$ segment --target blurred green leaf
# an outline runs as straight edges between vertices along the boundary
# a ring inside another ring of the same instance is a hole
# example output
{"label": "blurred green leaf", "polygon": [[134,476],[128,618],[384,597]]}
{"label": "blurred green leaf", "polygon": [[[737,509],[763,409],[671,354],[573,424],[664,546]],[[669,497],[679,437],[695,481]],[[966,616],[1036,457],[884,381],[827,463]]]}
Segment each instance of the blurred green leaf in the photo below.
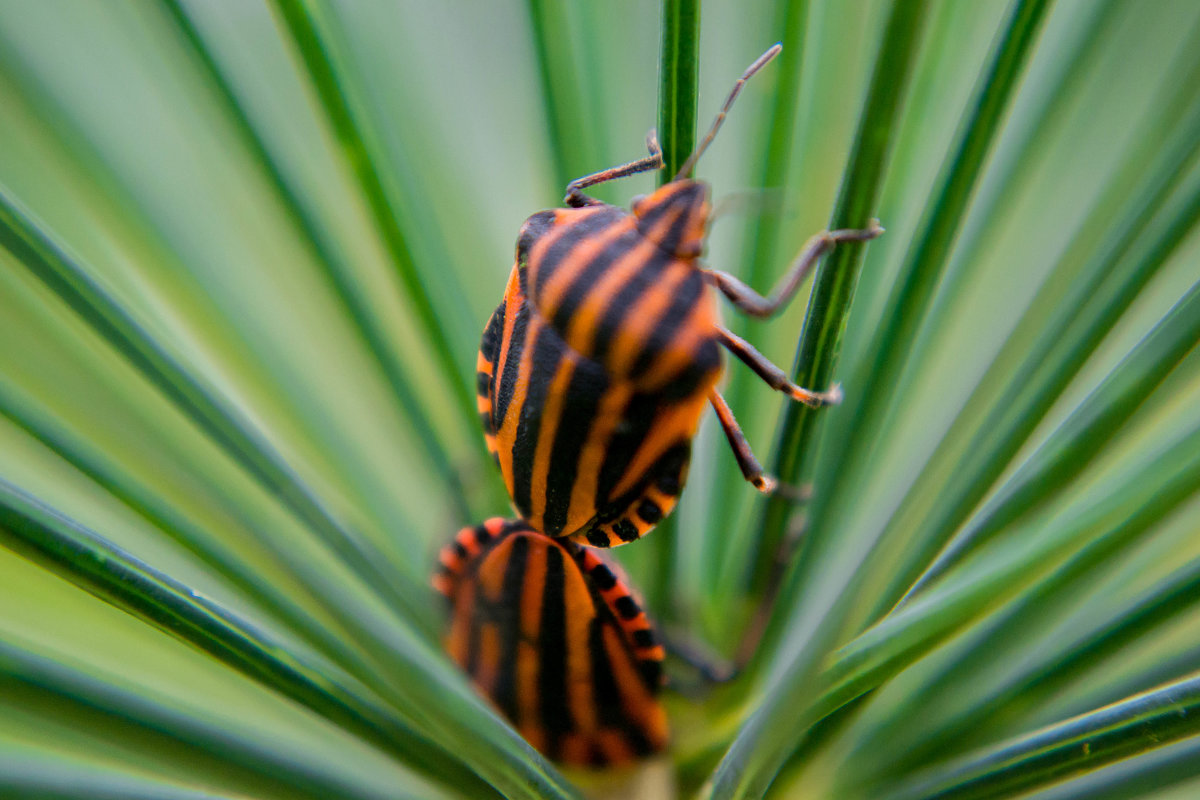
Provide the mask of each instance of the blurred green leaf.
{"label": "blurred green leaf", "polygon": [[[0,1],[0,606],[0,795],[19,797],[750,797],[1190,797],[1199,783],[1191,694],[1200,663],[1200,313],[1199,10],[1191,0],[1138,4],[1102,1],[694,3],[335,4],[322,0],[172,0],[160,5]],[[651,536],[616,552],[673,638],[697,652],[740,653],[766,631],[754,658],[722,686],[697,685],[682,667],[665,695],[675,736],[670,754],[622,774],[561,774],[518,738],[440,651],[440,600],[426,584],[438,550],[455,529],[508,506],[479,434],[472,373],[480,329],[502,294],[520,221],[559,198],[567,180],[638,157],[646,130],[656,123],[669,167],[598,188],[614,204],[673,176],[696,142],[697,113],[715,108],[751,58],[781,40],[783,55],[750,83],[700,166],[717,208],[705,260],[763,290],[813,231],[880,219],[889,232],[866,247],[840,247],[817,272],[811,297],[763,325],[729,311],[725,323],[814,389],[840,380],[847,406],[809,413],[731,363],[725,393],[759,456],[787,480],[814,488],[808,505],[758,497],[741,479],[718,430],[703,424],[679,510]]]}
{"label": "blurred green leaf", "polygon": [[[989,752],[975,756],[944,770],[936,783],[881,788],[877,796],[891,798],[992,798],[1009,796],[1026,788],[1039,786],[1091,771],[1134,754],[1159,748],[1195,734],[1200,728],[1200,714],[1196,714],[1200,700],[1200,679],[1192,679],[1163,687],[1111,707],[1078,717]],[[1193,760],[1188,777],[1200,774],[1200,765]]]}
{"label": "blurred green leaf", "polygon": [[[846,178],[834,217],[836,227],[856,227],[869,222],[888,150],[891,127],[901,107],[905,80],[921,37],[924,6],[911,5],[904,9],[895,6],[887,24]],[[783,726],[806,726],[796,704],[787,701],[762,707],[742,729],[714,775],[713,797],[749,797],[763,794],[788,753],[790,744]],[[842,247],[819,268],[793,377],[803,385],[821,386],[812,379],[829,378],[837,348],[817,352],[811,342],[836,343],[861,262],[861,247]],[[791,464],[778,464],[777,475],[793,485],[799,476],[797,441],[792,441],[803,429],[800,416],[785,416],[779,451],[781,460],[791,453]],[[766,540],[774,544],[782,540],[785,518],[779,513],[772,529],[770,520],[763,524]],[[813,356],[806,362],[804,353],[820,352],[820,357]],[[805,663],[796,671],[803,675],[810,667]]]}

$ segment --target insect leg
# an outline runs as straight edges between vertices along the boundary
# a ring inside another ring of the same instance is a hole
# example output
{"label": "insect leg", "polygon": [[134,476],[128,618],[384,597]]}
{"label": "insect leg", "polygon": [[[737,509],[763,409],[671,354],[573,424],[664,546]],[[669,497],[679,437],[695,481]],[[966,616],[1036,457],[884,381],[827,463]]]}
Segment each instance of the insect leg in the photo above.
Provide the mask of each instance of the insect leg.
{"label": "insect leg", "polygon": [[664,163],[661,148],[657,140],[656,131],[652,129],[647,135],[647,145],[649,156],[615,167],[585,176],[572,181],[568,185],[564,201],[568,206],[577,207],[600,204],[601,202],[582,193],[582,189],[601,183],[642,172],[664,168]]}
{"label": "insect leg", "polygon": [[763,468],[754,455],[741,429],[724,399],[714,388],[709,393],[709,398],[736,458],[738,464],[746,480],[763,493],[771,493],[778,487],[777,479],[764,473]]}
{"label": "insect leg", "polygon": [[698,695],[702,689],[710,689],[711,685],[728,682],[738,675],[740,665],[723,657],[690,635],[684,629],[664,627],[661,634],[667,652],[673,658],[686,665],[699,681],[694,685],[691,681],[685,682],[678,673],[669,673],[671,687],[680,693]]}
{"label": "insect leg", "polygon": [[747,365],[771,387],[786,394],[793,399],[814,407],[839,404],[842,398],[840,387],[836,384],[827,391],[821,392],[805,389],[791,382],[785,372],[770,361],[745,340],[725,328],[717,327],[720,343]]}
{"label": "insect leg", "polygon": [[766,631],[779,591],[788,568],[808,531],[808,519],[806,515],[797,518],[790,524],[776,550],[758,606],[746,626],[735,650],[734,663],[740,666],[748,664],[753,656]]}
{"label": "insect leg", "polygon": [[773,290],[769,298],[765,298],[740,280],[727,272],[706,269],[705,275],[734,305],[747,314],[760,318],[772,315],[792,298],[806,276],[822,257],[840,242],[865,241],[875,238],[884,232],[877,220],[873,220],[866,229],[842,229],[818,233],[808,240],[783,278]]}

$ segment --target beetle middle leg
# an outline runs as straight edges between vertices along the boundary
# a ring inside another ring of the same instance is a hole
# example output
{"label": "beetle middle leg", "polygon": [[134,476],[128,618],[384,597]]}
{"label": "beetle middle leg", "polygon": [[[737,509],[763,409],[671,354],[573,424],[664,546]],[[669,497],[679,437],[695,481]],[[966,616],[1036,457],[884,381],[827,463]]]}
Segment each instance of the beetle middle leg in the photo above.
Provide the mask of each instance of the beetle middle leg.
{"label": "beetle middle leg", "polygon": [[763,318],[773,314],[791,299],[807,275],[823,256],[841,242],[867,241],[875,238],[885,232],[876,219],[872,220],[869,226],[863,229],[842,229],[818,233],[808,240],[784,276],[768,297],[764,297],[736,277],[726,272],[717,270],[705,270],[705,275],[737,308],[754,317]]}
{"label": "beetle middle leg", "polygon": [[717,327],[720,342],[764,380],[771,388],[783,392],[793,399],[813,407],[839,404],[842,398],[840,387],[836,384],[828,390],[823,392],[806,389],[794,384],[783,370],[771,362],[749,343],[725,328]]}
{"label": "beetle middle leg", "polygon": [[663,168],[664,164],[661,148],[657,139],[656,131],[652,129],[647,135],[647,147],[649,156],[615,167],[585,176],[572,181],[568,184],[564,202],[570,207],[581,207],[601,204],[601,202],[583,193],[582,189],[605,182],[643,172]]}

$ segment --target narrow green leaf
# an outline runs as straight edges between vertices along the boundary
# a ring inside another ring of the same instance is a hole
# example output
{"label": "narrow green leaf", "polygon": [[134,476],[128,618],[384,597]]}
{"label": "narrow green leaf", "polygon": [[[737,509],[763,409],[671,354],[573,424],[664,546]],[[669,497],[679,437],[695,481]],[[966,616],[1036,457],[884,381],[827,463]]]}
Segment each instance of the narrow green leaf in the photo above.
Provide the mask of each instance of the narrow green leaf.
{"label": "narrow green leaf", "polygon": [[972,724],[976,724],[990,713],[1006,712],[1015,707],[1035,708],[1054,696],[1055,692],[1079,679],[1114,655],[1200,605],[1200,562],[1191,562],[1137,598],[1097,630],[1088,632],[1081,640],[1064,647],[1061,653],[1052,653],[1045,663],[1033,665],[1013,677],[1007,690],[979,700],[978,716],[973,715]]}
{"label": "narrow green leaf", "polygon": [[0,534],[3,544],[109,603],[210,654],[235,669],[294,700],[385,749],[396,753],[421,754],[414,762],[435,778],[471,781],[471,776],[406,723],[391,713],[329,663],[310,662],[170,578],[111,546],[96,534],[64,518],[5,481],[0,481]]}
{"label": "narrow green leaf", "polygon": [[662,38],[660,75],[658,137],[663,150],[665,167],[660,174],[660,181],[664,183],[673,179],[695,146],[696,133],[699,30],[700,26],[700,10],[698,0],[662,0]]}
{"label": "narrow green leaf", "polygon": [[[533,195],[632,156],[629,126],[648,127],[647,60],[663,42],[659,132],[677,164],[695,144],[699,2],[566,6],[547,0],[472,8],[278,0],[253,10],[233,0],[170,0],[160,14],[0,0],[0,430],[11,493],[0,487],[0,539],[36,562],[0,548],[0,581],[12,578],[0,638],[0,796],[137,798],[562,796],[574,791],[470,687],[435,642],[439,601],[424,584],[438,534],[503,486],[478,474],[471,366],[490,277]],[[795,369],[843,379],[849,404],[790,421],[767,468],[788,460],[817,503],[803,510],[757,497],[736,479],[729,453],[706,459],[711,426],[700,435],[685,505],[655,535],[616,554],[684,641],[706,634],[730,648],[752,612],[773,613],[763,648],[736,679],[709,692],[667,691],[675,746],[652,769],[674,774],[679,797],[1035,796],[1039,798],[1186,797],[1200,775],[1200,735],[1161,744],[1130,729],[1101,759],[1078,760],[1067,739],[1027,752],[1012,749],[1048,724],[1198,674],[1200,443],[1200,303],[1195,275],[1200,124],[1200,8],[1181,0],[1143,9],[1116,0],[923,4],[899,0],[849,12],[838,3],[759,3],[704,8],[722,72],[783,38],[784,56],[750,86],[772,112],[733,120],[737,159],[708,163],[726,189],[794,183],[783,212],[714,236],[714,259],[760,286],[806,230],[780,230],[794,210],[814,229],[838,187],[836,219],[856,202],[890,230],[870,247],[859,279],[860,246],[827,264],[825,307],[810,318]],[[783,402],[733,368],[725,392],[758,454]],[[753,606],[764,573],[805,510],[809,533],[774,605]],[[883,24],[914,12],[911,57],[882,84],[868,79],[888,51]],[[758,329],[754,343],[778,363],[790,323]],[[879,125],[883,106],[867,92],[892,91],[896,119]],[[119,672],[123,651],[144,655],[129,675]],[[75,587],[110,593],[127,615]]]}
{"label": "narrow green leaf", "polygon": [[[453,273],[445,270],[418,269],[405,233],[400,224],[401,215],[394,197],[388,191],[380,171],[387,161],[370,126],[367,113],[354,91],[354,84],[340,73],[327,20],[330,10],[318,3],[305,0],[275,0],[271,7],[284,25],[305,68],[328,119],[340,142],[347,167],[355,177],[374,217],[375,223],[386,245],[444,375],[452,376],[468,374],[467,365],[476,348],[476,343],[465,338],[464,331],[475,332],[459,303],[449,307],[435,306],[427,283],[430,275],[437,274],[442,281],[453,282]],[[449,381],[455,392],[455,403],[468,430],[475,429],[478,417],[475,401],[467,385],[461,379]],[[447,293],[456,299],[465,295],[460,287],[452,286]]]}
{"label": "narrow green leaf", "polygon": [[[911,348],[948,261],[949,256],[979,182],[986,158],[993,148],[1050,3],[1046,0],[1017,0],[976,87],[975,92],[918,227],[918,232],[907,252],[881,322],[872,341],[870,361],[864,377],[855,381],[854,391],[847,396],[846,408],[840,410],[846,435],[824,465],[828,478],[814,498],[807,549],[834,533],[828,529],[835,507],[852,502],[855,489],[852,481],[873,450],[880,422],[897,398],[894,390],[908,361]],[[807,385],[823,385],[818,376]]]}
{"label": "narrow green leaf", "polygon": [[[362,295],[363,289],[354,277],[353,266],[337,256],[336,249],[322,233],[322,224],[308,208],[286,176],[285,170],[252,123],[229,78],[178,0],[168,0],[163,7],[166,15],[178,29],[179,36],[208,77],[240,136],[266,174],[295,230],[297,237],[306,244],[321,267],[334,293],[342,303],[348,319],[354,323],[366,349],[371,354],[411,423],[411,429],[447,490],[447,498],[457,507],[462,525],[478,517],[470,509],[459,476],[426,411],[410,387],[417,379],[404,364]],[[490,470],[490,459],[481,445],[477,450],[481,466]],[[479,442],[473,418],[469,423],[473,441]],[[455,386],[462,383],[455,371],[451,376]]]}
{"label": "narrow green leaf", "polygon": [[394,577],[403,570],[386,568],[387,558],[362,537],[335,519],[311,487],[304,482],[235,406],[185,367],[128,312],[94,277],[51,239],[0,186],[0,243],[88,323],[169,399],[189,415],[204,432],[232,455],[253,477],[277,495],[384,598],[406,612],[405,618],[429,626],[427,593]]}
{"label": "narrow green leaf", "polygon": [[589,121],[578,50],[568,18],[573,6],[546,0],[528,0],[527,4],[542,91],[555,179],[555,191],[561,193],[570,181],[601,168],[596,162],[595,127]]}
{"label": "narrow green leaf", "polygon": [[[0,641],[0,685],[6,693],[43,692],[141,728],[149,734],[168,738],[215,759],[285,787],[299,797],[320,799],[330,797],[372,799],[380,796],[343,775],[331,774],[326,767],[290,753],[273,741],[215,725],[188,712],[157,700],[147,692],[133,692],[115,685],[100,677],[67,666],[66,659],[54,660],[23,649],[12,642]],[[0,786],[14,775],[0,766]],[[415,796],[403,787],[395,787],[406,796]]]}
{"label": "narrow green leaf", "polygon": [[1194,785],[1189,787],[1200,772],[1200,740],[1192,737],[1110,765],[1094,772],[1087,773],[1065,783],[1054,785],[1031,796],[1029,800],[1127,800],[1131,798],[1190,798],[1194,793]]}
{"label": "narrow green leaf", "polygon": [[[329,460],[321,466],[336,466],[353,491],[362,490],[369,508],[380,502],[390,532],[407,528],[405,509],[390,501],[392,487],[379,487],[378,473],[341,448],[345,431],[329,414],[329,406],[314,402],[312,387],[285,366],[286,354],[266,344],[235,306],[211,305],[212,319],[202,314],[193,316],[192,297],[206,302],[222,292],[218,285],[203,283],[210,271],[199,267],[166,232],[162,219],[145,202],[134,179],[123,173],[120,158],[100,146],[56,97],[43,70],[9,41],[0,39],[0,67],[4,80],[0,86],[14,89],[18,102],[6,103],[6,109],[34,125],[33,135],[46,142],[51,164],[61,160],[68,180],[62,197],[73,205],[82,199],[82,229],[74,230],[60,217],[55,241],[83,247],[104,239],[101,251],[117,250],[117,262],[84,263],[84,267],[149,331],[174,328],[177,321],[186,326],[183,338],[157,333],[164,348],[188,348],[187,334],[212,337],[213,329],[239,329],[239,335],[227,340],[209,339],[208,346],[237,348],[218,355],[217,368],[188,363],[188,367],[213,384],[229,378],[241,358],[253,352],[251,369],[271,383],[277,397],[285,398],[282,410],[295,409],[300,418],[276,420],[274,416],[257,426],[259,436],[269,441],[292,421],[311,431]],[[146,295],[160,299],[174,289],[190,299],[185,302],[145,303]],[[245,416],[265,413],[257,404],[246,411]],[[404,435],[420,436],[409,425]],[[77,242],[68,237],[82,233],[85,238]],[[104,229],[103,236],[93,232],[93,225]],[[170,34],[169,24],[155,29]],[[376,540],[376,546],[387,550],[387,543]],[[378,527],[363,535],[380,535]],[[322,486],[327,502],[329,489]],[[15,185],[9,195],[17,197]]]}
{"label": "narrow green leaf", "polygon": [[[977,734],[1003,719],[1014,719],[1041,707],[1072,686],[1084,683],[1112,658],[1200,605],[1200,563],[1192,563],[1184,567],[1122,609],[1121,613],[1096,629],[1083,632],[1075,639],[1063,641],[1058,650],[1036,653],[1001,684],[976,698],[967,712],[951,716],[936,728],[935,735],[925,737],[906,749],[905,763],[914,765],[961,750],[976,740]],[[1039,613],[1030,602],[1025,602],[1008,617],[1009,636],[1018,636],[1030,613]],[[1186,659],[1194,665],[1194,656]]]}
{"label": "narrow green leaf", "polygon": [[[887,23],[840,193],[832,218],[832,227],[853,227],[865,225],[874,213],[904,96],[905,85],[915,63],[927,11],[923,3],[894,4]],[[838,248],[818,269],[792,376],[800,385],[821,386],[831,382],[837,355],[836,348],[828,346],[839,340],[861,264],[862,246],[853,244]],[[773,471],[782,481],[796,486],[803,482],[812,462],[811,442],[822,414],[831,413],[827,408],[816,413],[804,406],[789,403],[779,429]],[[792,510],[791,502],[775,496],[766,502],[759,529],[762,543],[757,547],[755,576],[764,575],[785,532]],[[771,649],[770,640],[779,635],[777,623],[758,651],[765,654]],[[777,605],[786,609],[792,602],[785,587]]]}
{"label": "narrow green leaf", "polygon": [[[954,680],[979,668],[997,652],[1007,652],[1006,635],[1014,646],[1021,638],[1020,615],[1038,615],[1055,605],[1055,598],[1066,587],[1127,552],[1131,546],[1200,490],[1200,427],[1187,432],[1142,469],[1100,492],[1082,508],[1066,509],[1070,521],[1032,529],[1014,537],[1008,546],[971,566],[947,573],[942,581],[859,636],[837,654],[836,684],[855,684],[857,692],[873,688],[993,608],[1002,610],[989,624],[972,629],[972,650],[945,669],[955,674],[941,674],[930,680],[934,686],[962,685]],[[865,751],[902,733],[911,709],[893,714],[890,725],[879,726],[858,744]],[[930,752],[942,752],[955,746],[954,731],[947,731],[941,751],[931,745]],[[908,735],[906,753],[921,746]],[[887,759],[873,759],[882,769]]]}
{"label": "narrow green leaf", "polygon": [[[895,788],[879,787],[876,796],[897,800],[928,798],[963,800],[1008,797],[1091,772],[1120,760],[1200,733],[1200,678],[1193,677],[1159,688],[1108,707],[1075,718],[969,758],[941,771],[935,778]],[[1193,759],[1190,775],[1200,774],[1200,760]]]}
{"label": "narrow green leaf", "polygon": [[[875,214],[907,84],[913,66],[927,10],[925,3],[895,4],[884,35],[884,44],[876,64],[839,194],[830,222],[830,229],[866,227]],[[859,278],[865,248],[862,243],[843,243],[818,267],[792,371],[793,380],[800,386],[822,388],[832,384],[847,316]],[[814,456],[812,444],[819,422],[831,411],[789,402],[785,407],[776,440],[772,470],[784,483],[797,486],[813,480]],[[792,502],[778,494],[767,499],[758,528],[761,538],[755,546],[754,586],[763,587],[793,510]]]}
{"label": "narrow green leaf", "polygon": [[[774,191],[784,192],[795,142],[796,115],[799,107],[801,76],[810,9],[807,0],[778,5],[776,30],[781,30],[783,50],[772,68],[777,77],[769,114],[764,116],[758,139],[766,143],[757,185],[765,192]],[[712,565],[720,568],[721,573],[708,576],[708,584],[722,582],[715,594],[723,597],[728,591],[724,584],[735,584],[740,595],[745,580],[746,564],[752,562],[759,546],[768,551],[773,544],[749,541],[734,523],[740,495],[745,495],[746,488],[735,468],[726,461],[713,485],[715,496],[709,521],[710,536],[719,546]],[[777,245],[783,223],[779,214],[762,214],[755,226],[746,249],[742,279],[751,287],[768,286],[777,251]],[[747,370],[731,370],[723,394],[731,409],[744,409],[752,382],[759,378]],[[757,341],[755,333],[762,329],[762,323],[736,314],[728,322],[732,331],[752,342]],[[755,419],[741,419],[741,423],[749,439]],[[753,578],[750,586],[761,586],[760,578]]]}
{"label": "narrow green leaf", "polygon": [[[922,3],[894,4],[884,34],[834,217],[834,227],[851,227],[867,224],[873,212],[889,150],[891,135],[920,39],[926,6]],[[809,687],[794,691],[801,681],[796,681],[761,708],[744,725],[712,777],[711,796],[715,798],[761,797],[807,727],[814,720],[805,705]],[[852,295],[861,257],[861,247],[840,248],[819,270],[806,319],[794,376],[807,385],[822,385],[812,379],[829,378],[836,355],[834,349],[815,345],[818,338],[823,346],[837,339]],[[780,446],[776,471],[785,481],[794,482],[800,465],[794,460],[785,472],[783,462],[795,448]],[[794,444],[804,424],[798,417],[783,425],[780,440]],[[782,508],[772,532],[775,541],[781,536],[787,517]],[[800,666],[799,671],[807,673],[817,661]]]}
{"label": "narrow green leaf", "polygon": [[[695,146],[698,89],[700,12],[698,0],[663,0],[657,132],[662,149],[665,166],[659,173],[659,185],[672,180]],[[669,621],[675,608],[666,600],[673,582],[675,563],[672,555],[678,539],[678,513],[662,521],[643,547],[646,552],[638,556],[646,561],[653,576],[651,580],[643,582],[643,590],[649,607],[664,610],[663,621]]]}
{"label": "narrow green leaf", "polygon": [[552,769],[462,685],[462,678],[440,668],[446,662],[415,650],[417,644],[394,648],[396,672],[405,676],[403,688],[408,700],[392,690],[387,698],[417,713],[424,706],[423,724],[439,729],[440,747],[433,744],[407,720],[382,703],[372,691],[331,664],[288,648],[191,590],[114,547],[97,534],[53,512],[6,482],[0,482],[0,533],[6,545],[119,608],[212,655],[232,667],[388,751],[435,779],[490,796],[483,783],[465,770],[459,758],[473,751],[489,754],[472,762],[472,769],[510,797],[570,797],[573,793]]}
{"label": "narrow green leaf", "polygon": [[[0,382],[0,412],[147,520],[200,559],[205,564],[318,650],[343,666],[352,659],[347,657],[345,643],[312,619],[302,608],[276,588],[263,581],[254,569],[209,537],[181,512],[163,500],[149,487],[133,479],[108,459],[50,419],[26,398]],[[292,557],[287,545],[270,549],[293,568],[293,573],[303,576],[314,571],[305,569],[300,559]],[[308,582],[313,587],[320,582]]]}
{"label": "narrow green leaf", "polygon": [[[1106,0],[1089,5],[1090,15],[1079,28],[1070,52],[1062,58],[1060,70],[1041,95],[1039,108],[1031,115],[1034,121],[1018,132],[1019,140],[1006,150],[1010,155],[1002,163],[999,159],[988,169],[989,176],[997,184],[990,192],[977,198],[971,209],[971,217],[981,221],[980,226],[964,230],[954,257],[964,268],[949,271],[940,295],[952,297],[976,274],[970,267],[981,261],[987,249],[1002,246],[999,238],[1004,232],[1001,223],[1005,207],[1021,202],[1021,193],[1032,181],[1042,160],[1033,156],[1049,142],[1061,134],[1066,120],[1097,62],[1112,45],[1113,31],[1119,31],[1121,4],[1115,0]],[[1152,136],[1162,128],[1162,120],[1157,120],[1144,128],[1145,134]],[[1148,160],[1150,148],[1133,148],[1132,156]],[[940,309],[935,307],[932,312],[935,316]],[[1160,103],[1154,108],[1165,108]]]}
{"label": "narrow green leaf", "polygon": [[[270,584],[182,513],[157,498],[151,490],[70,433],[46,419],[17,392],[0,388],[0,408],[35,436],[144,517],[216,570],[216,574],[241,590],[295,635],[363,684],[414,718],[454,716],[448,712],[467,713],[440,682],[449,665],[440,655],[434,655],[406,620],[395,618],[347,585],[345,573],[330,567],[327,553],[299,546],[291,529],[276,530],[268,523],[261,523],[251,530],[302,590],[329,616],[318,619],[274,585]],[[436,675],[437,691],[420,692],[421,675]],[[395,679],[398,667],[406,664],[407,681],[397,686]],[[473,693],[461,688],[469,709],[478,703]]]}
{"label": "narrow green leaf", "polygon": [[1200,341],[1200,286],[1198,282],[1146,337],[999,490],[940,554],[905,596],[910,597],[1009,525],[1032,513],[1066,487],[1122,428],[1154,390]]}
{"label": "narrow green leaf", "polygon": [[[1002,352],[968,404],[982,401],[984,387],[1003,386],[1000,394],[990,401],[988,413],[968,439],[954,425],[925,469],[949,476],[937,493],[937,508],[929,510],[915,499],[898,509],[889,527],[910,530],[919,514],[920,541],[905,540],[902,554],[888,561],[888,587],[876,608],[877,616],[899,598],[980,499],[1109,330],[1200,218],[1200,189],[1174,213],[1154,244],[1136,252],[1140,237],[1171,200],[1177,185],[1200,154],[1200,106],[1195,105],[1197,80],[1170,86],[1173,101],[1163,108],[1189,107],[1192,113],[1177,126],[1134,192],[1128,189],[1121,173],[1105,193],[1110,197],[1126,200],[1120,224],[1109,230],[1096,246],[1096,224],[1084,224],[1062,264],[1073,267],[1076,252],[1095,253],[1081,274],[1074,277],[1066,296],[1051,293],[1055,315],[1040,326],[1036,343],[1022,349],[1020,363],[1014,368]],[[1193,63],[1193,78],[1200,78],[1200,64],[1191,53],[1184,53]],[[1108,197],[1097,203],[1097,214],[1105,213]],[[1138,153],[1132,154],[1130,165],[1141,162]]]}
{"label": "narrow green leaf", "polygon": [[[794,150],[800,95],[802,69],[810,10],[808,0],[800,0],[778,7],[775,29],[783,32],[780,42],[784,47],[773,68],[777,81],[772,95],[769,113],[763,117],[758,139],[764,143],[761,147],[764,156],[761,161],[757,186],[764,191],[783,190]],[[751,286],[763,286],[769,280],[782,222],[779,214],[763,214],[751,238],[746,259],[744,280]],[[745,320],[747,332],[756,328],[753,320]]]}
{"label": "narrow green leaf", "polygon": [[220,795],[204,789],[186,787],[109,768],[104,768],[34,751],[20,749],[0,753],[0,794],[13,800],[234,800],[225,795]]}

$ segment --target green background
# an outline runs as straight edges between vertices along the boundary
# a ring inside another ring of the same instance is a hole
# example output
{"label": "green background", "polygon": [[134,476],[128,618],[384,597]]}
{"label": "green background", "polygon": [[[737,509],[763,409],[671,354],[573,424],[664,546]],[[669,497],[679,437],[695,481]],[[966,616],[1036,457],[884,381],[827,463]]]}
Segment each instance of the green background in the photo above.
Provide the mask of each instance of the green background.
{"label": "green background", "polygon": [[[776,551],[799,532],[762,645],[732,683],[666,694],[677,737],[645,796],[788,797],[1191,797],[1197,790],[1200,557],[1200,252],[1200,7],[1189,1],[706,3],[691,23],[688,3],[131,2],[0,2],[0,796],[9,797],[532,797],[617,792],[593,777],[564,777],[517,738],[439,652],[442,607],[426,584],[437,549],[461,526],[507,511],[502,485],[483,448],[471,394],[477,336],[504,286],[521,220],[559,202],[568,179],[640,156],[648,128],[695,115],[703,132],[738,73],[775,40],[785,52],[752,81],[697,171],[721,206],[705,259],[765,292],[809,234],[878,216],[888,233],[868,247],[844,248],[816,278],[818,302],[751,325],[727,308],[724,318],[778,364],[845,389],[842,407],[801,414],[735,363],[724,390],[763,463],[815,492],[801,511],[755,496],[709,418],[698,437],[689,486],[672,523],[616,553],[671,634],[729,658],[758,610]],[[599,198],[621,205],[654,185],[648,174],[596,188]],[[669,160],[688,148],[664,135]]]}

